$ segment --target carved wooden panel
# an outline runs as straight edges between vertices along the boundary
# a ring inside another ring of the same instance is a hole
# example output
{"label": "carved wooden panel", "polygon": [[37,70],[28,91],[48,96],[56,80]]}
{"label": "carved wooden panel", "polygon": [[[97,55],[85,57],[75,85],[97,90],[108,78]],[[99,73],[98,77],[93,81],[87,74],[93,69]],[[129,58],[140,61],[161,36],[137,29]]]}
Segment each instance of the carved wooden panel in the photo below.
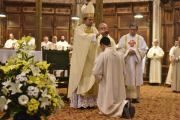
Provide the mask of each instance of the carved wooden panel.
{"label": "carved wooden panel", "polygon": [[23,21],[23,27],[26,28],[35,28],[35,14],[24,14]]}
{"label": "carved wooden panel", "polygon": [[44,27],[49,28],[53,28],[53,15],[42,15],[42,25],[43,29]]}
{"label": "carved wooden panel", "polygon": [[8,14],[7,17],[7,27],[20,27],[20,14]]}
{"label": "carved wooden panel", "polygon": [[57,29],[56,32],[58,42],[60,40],[60,36],[63,35],[64,35],[67,42],[69,43],[69,30],[65,30]]}
{"label": "carved wooden panel", "polygon": [[143,15],[143,18],[138,19],[140,18],[135,18],[134,21],[139,27],[148,27],[148,16],[147,15]]}
{"label": "carved wooden panel", "polygon": [[120,28],[124,28],[128,29],[131,22],[131,15],[120,15],[122,16],[118,16],[118,26],[119,30]]}
{"label": "carved wooden panel", "polygon": [[54,8],[42,8],[42,13],[44,13],[53,14],[54,12]]}
{"label": "carved wooden panel", "polygon": [[13,33],[15,39],[17,39],[17,40],[21,38],[20,33],[20,28],[7,28],[6,33],[6,40],[10,39],[9,38],[9,34],[12,33]]}
{"label": "carved wooden panel", "polygon": [[62,9],[64,8],[56,8],[56,14],[68,14],[69,15],[71,11],[69,10],[71,9],[66,8]]}
{"label": "carved wooden panel", "polygon": [[120,38],[124,35],[128,34],[129,33],[129,29],[122,29],[118,30],[118,42],[116,43],[119,43]]}
{"label": "carved wooden panel", "polygon": [[149,10],[148,6],[137,6],[133,7],[133,9],[134,13],[138,13],[138,12],[142,13],[146,13],[150,11]]}
{"label": "carved wooden panel", "polygon": [[176,10],[175,13],[175,22],[180,22],[180,10]]}
{"label": "carved wooden panel", "polygon": [[56,16],[56,24],[57,28],[65,29],[69,29],[69,25],[70,17],[68,16]]}
{"label": "carved wooden panel", "polygon": [[116,11],[115,13],[115,8],[104,8],[103,11],[103,15],[115,15]]}
{"label": "carved wooden panel", "polygon": [[52,35],[53,37],[53,29],[42,29],[42,40],[43,42],[43,38],[46,36],[50,38]]}
{"label": "carved wooden panel", "polygon": [[165,13],[165,24],[172,24],[174,20],[173,15],[173,11],[167,12],[168,11],[163,12]]}
{"label": "carved wooden panel", "polygon": [[111,28],[115,26],[115,16],[104,16],[103,18],[103,22],[107,24],[109,29],[110,28]]}
{"label": "carved wooden panel", "polygon": [[180,2],[175,2],[174,5],[175,8],[180,8]]}
{"label": "carved wooden panel", "polygon": [[5,11],[7,12],[16,13],[20,13],[21,11],[21,7],[17,7],[7,6]]}
{"label": "carved wooden panel", "polygon": [[146,43],[148,46],[148,47],[152,46],[149,44],[151,44],[149,40],[149,33],[148,29],[139,29],[137,33],[137,34],[141,35],[144,39]]}
{"label": "carved wooden panel", "polygon": [[169,4],[164,4],[164,10],[167,11],[172,11],[173,10],[172,6],[168,3]]}
{"label": "carved wooden panel", "polygon": [[117,44],[118,41],[116,35],[116,29],[112,28],[108,28],[109,32],[109,35],[114,39]]}
{"label": "carved wooden panel", "polygon": [[32,35],[35,39],[35,29],[23,29],[22,37],[23,36],[25,36],[23,35],[28,36],[29,33],[32,33]]}
{"label": "carved wooden panel", "polygon": [[120,8],[117,8],[117,13],[132,13],[132,8],[130,7],[124,7]]}
{"label": "carved wooden panel", "polygon": [[35,13],[36,9],[35,7],[23,7],[23,12],[26,13]]}

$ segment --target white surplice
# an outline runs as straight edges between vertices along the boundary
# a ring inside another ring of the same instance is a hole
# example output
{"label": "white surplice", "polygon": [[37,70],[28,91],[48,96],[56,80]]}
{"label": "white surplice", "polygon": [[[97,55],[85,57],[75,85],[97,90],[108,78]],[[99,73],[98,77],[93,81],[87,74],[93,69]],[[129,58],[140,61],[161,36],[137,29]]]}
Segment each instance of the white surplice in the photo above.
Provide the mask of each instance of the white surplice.
{"label": "white surplice", "polygon": [[62,50],[63,46],[65,51],[66,49],[67,51],[67,47],[69,47],[69,45],[67,41],[62,41],[64,42],[60,41],[57,43],[59,44],[59,48],[57,49]]}
{"label": "white surplice", "polygon": [[33,37],[31,37],[31,39],[28,43],[28,45],[35,45],[35,38]]}
{"label": "white surplice", "polygon": [[171,63],[170,63],[168,72],[167,76],[166,81],[165,83],[171,85],[172,81],[172,76],[174,64],[174,61],[171,61],[171,58],[174,57],[174,53],[173,55],[174,49],[177,47],[173,46],[170,50],[169,54],[169,58]]}
{"label": "white surplice", "polygon": [[[142,84],[143,86],[143,77],[142,64],[142,60],[144,57],[147,51],[147,47],[146,42],[145,42],[143,37],[137,34],[134,37],[129,34],[122,36],[119,42],[118,47],[122,47],[119,51],[123,56],[125,60],[126,66],[126,76],[125,80],[126,88],[126,94],[128,98],[135,98],[135,99],[139,97],[140,87]],[[136,53],[132,55],[128,55],[128,53],[130,49],[133,49],[135,52]]]}
{"label": "white surplice", "polygon": [[126,99],[126,95],[124,82],[125,72],[125,66],[124,59],[119,52],[117,52],[115,48],[111,47],[107,47],[104,52],[100,53],[98,57],[96,58],[95,63],[93,70],[93,74],[95,75],[96,80],[99,84],[99,89],[97,103],[100,113],[110,117],[121,117],[122,115],[123,109],[125,105],[128,102],[124,99]]}
{"label": "white surplice", "polygon": [[13,39],[8,39],[10,40],[7,40],[4,46],[5,48],[9,48],[12,47],[12,43],[13,44],[18,41],[15,39],[11,40]]}
{"label": "white surplice", "polygon": [[[173,66],[172,80],[171,88],[173,91],[180,92],[180,46],[177,46],[173,51],[173,55],[175,56],[171,58],[171,62],[172,61],[174,61],[174,68]],[[174,58],[178,58],[178,61],[175,61],[174,60],[176,59]]]}
{"label": "white surplice", "polygon": [[[148,52],[147,57],[151,59],[150,66],[150,73],[149,82],[152,83],[161,83],[162,74],[161,70],[162,72],[161,63],[161,59],[162,59],[164,55],[164,51],[158,46],[153,46]],[[154,55],[152,54],[156,53],[156,55]]]}
{"label": "white surplice", "polygon": [[49,50],[49,44],[51,43],[52,44],[50,41],[46,42],[42,41],[44,42],[41,42],[41,47],[44,47],[44,49]]}

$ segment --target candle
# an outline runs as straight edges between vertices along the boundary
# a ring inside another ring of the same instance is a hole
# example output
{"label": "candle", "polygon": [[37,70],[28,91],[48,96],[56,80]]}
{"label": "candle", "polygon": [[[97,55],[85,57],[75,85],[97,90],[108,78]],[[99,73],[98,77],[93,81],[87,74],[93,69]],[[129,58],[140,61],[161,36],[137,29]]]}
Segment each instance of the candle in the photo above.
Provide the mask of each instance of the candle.
{"label": "candle", "polygon": [[52,45],[53,44],[49,43],[49,49],[52,49]]}
{"label": "candle", "polygon": [[62,46],[62,50],[64,50],[64,46]]}
{"label": "candle", "polygon": [[54,49],[57,50],[57,46],[56,44]]}

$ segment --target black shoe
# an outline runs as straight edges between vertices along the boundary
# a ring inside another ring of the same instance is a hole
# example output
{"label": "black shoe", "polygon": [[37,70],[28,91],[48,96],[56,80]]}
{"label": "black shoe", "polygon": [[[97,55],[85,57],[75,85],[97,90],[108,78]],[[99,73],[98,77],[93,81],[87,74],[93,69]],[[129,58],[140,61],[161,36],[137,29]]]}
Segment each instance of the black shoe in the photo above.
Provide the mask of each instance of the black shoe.
{"label": "black shoe", "polygon": [[131,118],[133,118],[135,114],[135,107],[131,104],[133,103],[130,103],[129,110]]}
{"label": "black shoe", "polygon": [[178,91],[172,91],[176,93]]}
{"label": "black shoe", "polygon": [[129,119],[130,117],[129,108],[128,107],[128,103],[126,103],[125,107],[124,105],[123,114],[125,115],[126,119]]}
{"label": "black shoe", "polygon": [[133,99],[132,102],[135,103],[140,103],[138,99]]}

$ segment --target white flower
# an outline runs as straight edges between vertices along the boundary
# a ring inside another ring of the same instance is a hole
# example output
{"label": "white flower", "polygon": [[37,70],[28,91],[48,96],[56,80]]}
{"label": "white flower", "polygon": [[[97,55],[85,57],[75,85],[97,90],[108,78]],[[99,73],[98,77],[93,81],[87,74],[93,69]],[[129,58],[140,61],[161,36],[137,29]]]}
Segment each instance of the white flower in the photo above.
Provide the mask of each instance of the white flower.
{"label": "white flower", "polygon": [[29,86],[28,89],[28,91],[33,91],[34,89],[34,87],[33,86]]}
{"label": "white flower", "polygon": [[3,85],[1,92],[2,90],[3,94],[7,95],[9,93],[9,89],[8,89],[4,86]]}
{"label": "white flower", "polygon": [[33,65],[31,65],[30,68],[32,70],[33,76],[37,76],[41,74],[38,74],[41,72],[39,68],[40,67],[36,67]]}
{"label": "white flower", "polygon": [[10,99],[7,99],[3,96],[1,96],[0,99],[0,107],[1,111],[9,109],[8,108],[8,103],[12,102],[11,101]]}
{"label": "white flower", "polygon": [[21,51],[29,55],[31,51],[32,53],[35,49],[35,45],[26,45],[26,47],[25,45],[23,49],[20,49]]}
{"label": "white flower", "polygon": [[26,74],[30,72],[30,69],[26,69],[28,70],[22,72],[21,74],[22,76],[26,76]]}
{"label": "white flower", "polygon": [[34,89],[35,92],[39,92],[39,90],[36,86]]}
{"label": "white flower", "polygon": [[22,58],[22,54],[17,54],[18,59],[19,58]]}
{"label": "white flower", "polygon": [[20,89],[23,84],[20,84],[20,81],[16,81],[16,83],[11,82],[10,85],[12,86],[8,89],[12,91],[11,93],[12,95],[18,93],[22,93],[22,91]]}
{"label": "white flower", "polygon": [[44,98],[49,98],[50,100],[51,96],[52,95],[47,94],[47,89],[43,90],[45,91],[41,90],[42,94],[40,95]]}
{"label": "white flower", "polygon": [[12,80],[7,80],[7,81],[2,83],[2,85],[4,85],[6,87],[10,85],[11,81]]}
{"label": "white flower", "polygon": [[56,77],[55,76],[50,74],[49,76],[48,76],[50,81],[54,83],[55,83],[56,79]]}
{"label": "white flower", "polygon": [[28,96],[24,95],[21,95],[18,99],[19,104],[22,105],[26,105],[29,101],[29,100]]}
{"label": "white flower", "polygon": [[31,92],[30,90],[28,93],[29,96],[32,96],[33,94],[32,90]]}
{"label": "white flower", "polygon": [[33,95],[36,99],[38,96],[38,92],[33,92]]}
{"label": "white flower", "polygon": [[44,110],[46,106],[49,106],[49,103],[48,98],[39,98],[39,101],[41,101],[41,106],[39,107],[43,108],[44,106]]}

